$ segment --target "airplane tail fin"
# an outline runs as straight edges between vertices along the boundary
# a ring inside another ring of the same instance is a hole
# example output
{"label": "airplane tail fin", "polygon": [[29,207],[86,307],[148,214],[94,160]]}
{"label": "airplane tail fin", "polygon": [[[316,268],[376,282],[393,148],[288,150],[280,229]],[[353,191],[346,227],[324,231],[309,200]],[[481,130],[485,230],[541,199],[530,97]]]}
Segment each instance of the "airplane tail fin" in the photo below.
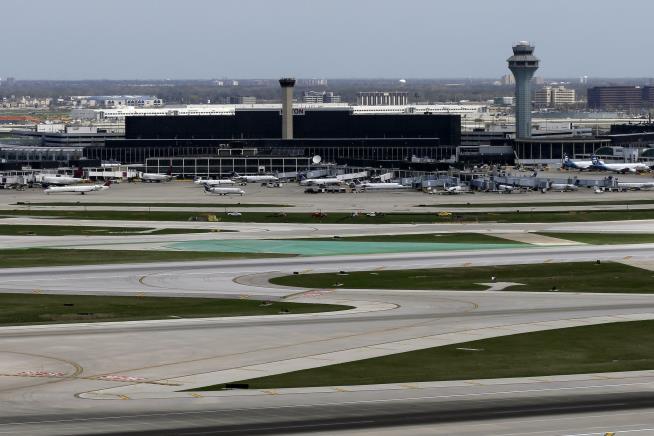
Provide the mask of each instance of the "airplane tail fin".
{"label": "airplane tail fin", "polygon": [[78,166],[74,172],[73,175],[73,177],[78,178],[82,178],[83,176],[84,171],[82,167],[80,166]]}
{"label": "airplane tail fin", "polygon": [[104,184],[103,186],[108,187],[110,187],[112,185],[112,181],[111,180],[107,180]]}
{"label": "airplane tail fin", "polygon": [[169,165],[166,175],[171,176],[172,176],[172,165]]}

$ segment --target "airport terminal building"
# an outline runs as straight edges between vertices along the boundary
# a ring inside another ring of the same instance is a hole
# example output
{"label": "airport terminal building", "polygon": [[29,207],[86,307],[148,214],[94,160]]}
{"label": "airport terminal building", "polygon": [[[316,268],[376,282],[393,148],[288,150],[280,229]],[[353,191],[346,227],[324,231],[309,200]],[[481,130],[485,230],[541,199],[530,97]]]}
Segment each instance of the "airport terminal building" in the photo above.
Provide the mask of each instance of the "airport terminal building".
{"label": "airport terminal building", "polygon": [[[344,164],[355,161],[377,166],[399,161],[408,161],[415,157],[433,160],[447,160],[455,156],[461,133],[460,116],[455,114],[411,113],[355,113],[350,105],[297,105],[293,107],[292,132],[283,139],[282,105],[249,105],[218,115],[197,115],[131,116],[125,118],[125,138],[106,139],[104,147],[87,147],[84,154],[90,159],[119,161],[126,164],[156,161],[158,166],[168,158],[175,174],[188,174],[188,168],[193,167],[192,158],[202,162],[201,167],[233,167],[247,173],[256,167],[259,172],[282,171],[289,165],[282,159],[307,160],[318,154],[326,162]],[[231,159],[246,159],[238,156],[238,150],[248,150],[249,159],[255,156],[270,164],[246,164],[245,160],[232,162]],[[215,161],[208,163],[207,158],[227,159],[225,166]]]}

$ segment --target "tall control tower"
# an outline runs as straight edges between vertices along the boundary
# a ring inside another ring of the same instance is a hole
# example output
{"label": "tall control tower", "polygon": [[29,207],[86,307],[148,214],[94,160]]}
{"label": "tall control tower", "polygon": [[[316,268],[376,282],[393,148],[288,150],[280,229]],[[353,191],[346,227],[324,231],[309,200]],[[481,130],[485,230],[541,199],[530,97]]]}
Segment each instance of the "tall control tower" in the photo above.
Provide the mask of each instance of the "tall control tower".
{"label": "tall control tower", "polygon": [[508,66],[514,76],[516,84],[515,92],[516,100],[515,116],[516,120],[516,138],[527,138],[531,136],[531,80],[535,72],[539,66],[539,59],[533,56],[534,47],[528,41],[520,41],[517,45],[513,46],[513,53],[515,54],[508,59]]}
{"label": "tall control tower", "polygon": [[279,82],[282,89],[282,139],[293,139],[293,110],[292,106],[293,100],[293,91],[295,83],[295,78],[281,78]]}

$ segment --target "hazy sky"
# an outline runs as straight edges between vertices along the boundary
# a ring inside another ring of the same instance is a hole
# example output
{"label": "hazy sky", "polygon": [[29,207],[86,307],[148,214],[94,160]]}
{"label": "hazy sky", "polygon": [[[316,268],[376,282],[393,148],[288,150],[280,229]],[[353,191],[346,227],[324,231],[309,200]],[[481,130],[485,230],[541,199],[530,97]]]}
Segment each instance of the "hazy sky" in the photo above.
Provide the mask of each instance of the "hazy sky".
{"label": "hazy sky", "polygon": [[537,56],[541,58],[541,70],[536,74],[548,77],[574,77],[585,74],[597,77],[654,77],[654,57],[652,52],[654,4],[653,0],[461,0],[81,0],[0,0],[0,77],[13,76],[19,79],[90,79],[215,78],[219,77],[264,78],[281,76],[343,78],[379,77],[390,78],[498,77],[507,72],[505,59],[511,54],[511,43],[525,39],[535,43]]}

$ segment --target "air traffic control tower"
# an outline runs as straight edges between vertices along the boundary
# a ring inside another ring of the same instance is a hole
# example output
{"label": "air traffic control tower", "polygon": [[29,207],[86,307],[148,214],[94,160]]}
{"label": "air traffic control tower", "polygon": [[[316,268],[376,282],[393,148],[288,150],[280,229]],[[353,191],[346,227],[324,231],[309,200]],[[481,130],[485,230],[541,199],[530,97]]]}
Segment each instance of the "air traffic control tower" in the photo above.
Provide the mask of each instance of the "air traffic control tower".
{"label": "air traffic control tower", "polygon": [[513,47],[513,55],[508,60],[508,66],[515,78],[516,88],[515,94],[516,100],[515,114],[516,122],[516,138],[527,138],[531,136],[531,80],[535,72],[539,66],[539,59],[533,55],[534,47],[526,41],[521,41]]}
{"label": "air traffic control tower", "polygon": [[286,77],[280,79],[279,82],[282,89],[282,139],[293,139],[293,91],[296,80],[294,78]]}

